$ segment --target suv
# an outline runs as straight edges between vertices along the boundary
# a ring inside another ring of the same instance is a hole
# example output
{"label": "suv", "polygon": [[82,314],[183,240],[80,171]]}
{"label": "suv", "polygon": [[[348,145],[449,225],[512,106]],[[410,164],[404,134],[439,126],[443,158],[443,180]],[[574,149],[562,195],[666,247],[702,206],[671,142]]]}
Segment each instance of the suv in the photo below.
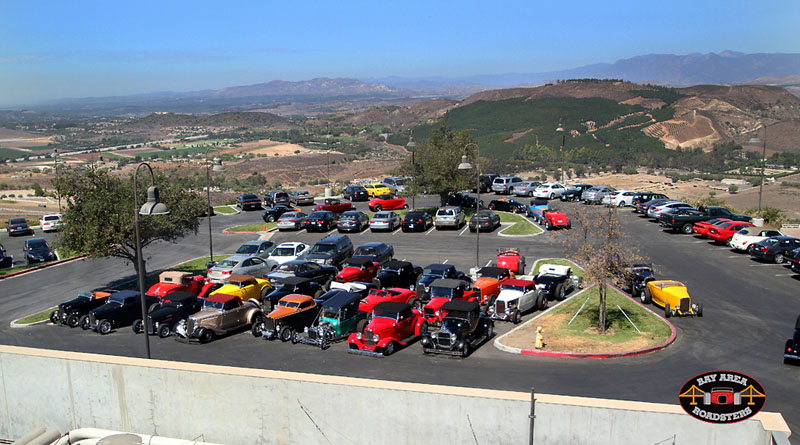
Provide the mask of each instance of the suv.
{"label": "suv", "polygon": [[267,192],[263,199],[263,205],[266,207],[272,207],[279,204],[289,206],[290,204],[290,197],[288,193],[282,190],[274,190]]}
{"label": "suv", "polygon": [[479,176],[480,190],[482,194],[491,190],[494,179],[500,175],[494,174],[483,174]]}
{"label": "suv", "polygon": [[405,179],[400,177],[387,177],[383,179],[383,183],[387,185],[393,193],[402,193],[405,189]]}
{"label": "suv", "polygon": [[492,185],[492,189],[495,193],[500,194],[507,194],[511,193],[512,187],[524,181],[518,177],[498,177],[493,180]]}
{"label": "suv", "polygon": [[465,213],[460,207],[452,206],[439,208],[435,216],[434,223],[436,229],[439,230],[443,227],[452,227],[457,229],[462,227],[462,225],[466,223]]}
{"label": "suv", "polygon": [[346,235],[336,234],[327,236],[316,243],[307,257],[308,261],[313,261],[320,264],[331,265],[338,267],[348,258],[353,255],[354,248],[350,238]]}
{"label": "suv", "polygon": [[243,210],[253,209],[257,209],[261,208],[261,201],[256,194],[249,193],[245,193],[240,195],[236,198],[236,206]]}

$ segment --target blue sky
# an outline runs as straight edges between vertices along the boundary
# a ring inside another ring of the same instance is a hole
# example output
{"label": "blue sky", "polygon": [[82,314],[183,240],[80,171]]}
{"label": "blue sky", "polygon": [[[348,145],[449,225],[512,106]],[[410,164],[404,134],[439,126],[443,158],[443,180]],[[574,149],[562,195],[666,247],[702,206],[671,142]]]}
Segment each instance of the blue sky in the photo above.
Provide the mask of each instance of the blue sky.
{"label": "blue sky", "polygon": [[799,0],[752,1],[728,0],[649,2],[623,0],[614,2],[583,1],[561,2],[517,1],[494,2],[454,1],[256,1],[252,2],[168,1],[121,2],[67,1],[4,2],[0,23],[0,106],[30,104],[57,98],[120,95],[161,91],[190,91],[281,80],[303,80],[318,77],[342,77],[365,78],[389,76],[420,77],[552,71],[654,53],[689,54],[731,50],[749,53],[800,53],[800,4]]}

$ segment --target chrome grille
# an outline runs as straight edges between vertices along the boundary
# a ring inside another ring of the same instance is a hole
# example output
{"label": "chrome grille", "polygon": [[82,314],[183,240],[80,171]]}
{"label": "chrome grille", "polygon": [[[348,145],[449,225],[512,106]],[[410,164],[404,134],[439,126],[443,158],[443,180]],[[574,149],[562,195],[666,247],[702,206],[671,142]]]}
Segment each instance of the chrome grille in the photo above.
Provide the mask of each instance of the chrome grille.
{"label": "chrome grille", "polygon": [[309,339],[316,340],[318,337],[317,329],[311,328],[313,329],[309,329],[308,334]]}
{"label": "chrome grille", "polygon": [[439,331],[436,338],[437,344],[440,346],[446,347],[450,347],[453,343],[453,339],[451,333],[447,332]]}
{"label": "chrome grille", "polygon": [[506,310],[504,301],[497,301],[495,304],[495,313],[499,315],[500,315],[504,314]]}
{"label": "chrome grille", "polygon": [[275,329],[275,321],[272,317],[267,317],[264,321],[264,331],[274,331]]}
{"label": "chrome grille", "polygon": [[89,318],[90,326],[94,327],[96,324],[96,318],[94,313],[92,312],[89,313]]}
{"label": "chrome grille", "polygon": [[680,311],[684,314],[685,314],[689,313],[690,309],[690,302],[688,298],[682,298],[680,302]]}
{"label": "chrome grille", "polygon": [[373,336],[374,336],[373,332],[365,330],[363,334],[363,338],[364,342],[365,345],[369,345],[371,346],[375,344],[373,340]]}
{"label": "chrome grille", "polygon": [[186,321],[186,330],[187,334],[191,334],[195,331],[196,325],[196,320],[192,318],[188,318]]}
{"label": "chrome grille", "polygon": [[149,332],[154,332],[153,324],[153,320],[152,317],[148,316],[146,319],[145,323],[146,325],[146,332],[151,333]]}
{"label": "chrome grille", "polygon": [[427,318],[434,317],[435,313],[433,309],[431,308],[424,308],[424,316]]}

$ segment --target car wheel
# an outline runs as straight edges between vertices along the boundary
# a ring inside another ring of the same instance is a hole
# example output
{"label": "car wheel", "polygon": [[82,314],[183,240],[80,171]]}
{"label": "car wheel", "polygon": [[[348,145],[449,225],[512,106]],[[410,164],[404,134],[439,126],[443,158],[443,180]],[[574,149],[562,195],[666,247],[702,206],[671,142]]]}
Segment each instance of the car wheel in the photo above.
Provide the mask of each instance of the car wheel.
{"label": "car wheel", "polygon": [[111,332],[112,328],[112,323],[108,320],[102,320],[98,323],[98,327],[97,330],[101,335],[105,335]]}
{"label": "car wheel", "polygon": [[552,230],[552,224],[550,220],[547,220],[545,223],[545,227],[547,231]]}
{"label": "car wheel", "polygon": [[281,341],[286,342],[291,340],[293,336],[293,332],[291,328],[287,326],[285,326],[281,329],[280,333],[280,337]]}
{"label": "car wheel", "polygon": [[512,318],[513,323],[516,324],[520,323],[521,321],[521,315],[519,311],[520,310],[516,310]]}
{"label": "car wheel", "polygon": [[547,295],[541,294],[538,299],[536,304],[537,308],[541,311],[543,311],[547,309],[549,302],[546,296]]}
{"label": "car wheel", "polygon": [[622,208],[623,207],[625,206],[625,202],[624,201],[620,201],[619,203],[618,201],[618,207]]}
{"label": "car wheel", "polygon": [[682,233],[689,235],[693,233],[693,228],[692,224],[684,224],[681,229]]}
{"label": "car wheel", "polygon": [[200,334],[199,337],[199,341],[204,344],[213,341],[215,335],[213,331],[209,329],[205,328],[204,328]]}
{"label": "car wheel", "polygon": [[382,210],[382,206],[380,204],[376,204],[374,207],[374,211],[376,212],[380,212]]}
{"label": "car wheel", "polygon": [[363,332],[367,325],[367,320],[365,319],[361,319],[363,320],[359,320],[356,326],[356,332],[359,333],[363,333]]}
{"label": "car wheel", "polygon": [[90,329],[90,323],[88,314],[80,317],[79,322],[80,327],[84,330],[86,330]]}
{"label": "car wheel", "polygon": [[640,299],[643,304],[648,304],[652,302],[652,297],[650,292],[648,288],[645,288],[641,293]]}
{"label": "car wheel", "polygon": [[465,341],[462,351],[462,357],[466,357],[469,355],[470,351],[470,345],[469,341]]}
{"label": "car wheel", "polygon": [[672,312],[669,304],[665,304],[665,318],[670,318],[672,314]]}
{"label": "car wheel", "polygon": [[493,337],[494,335],[494,326],[493,322],[490,321],[487,327],[486,334],[486,336],[487,340]]}
{"label": "car wheel", "polygon": [[428,334],[429,328],[429,326],[427,322],[423,322],[420,326],[419,333],[420,335],[424,335]]}
{"label": "car wheel", "polygon": [[[291,342],[292,344],[296,344],[300,342],[300,336],[299,332],[294,332],[293,330],[291,338]],[[324,338],[323,340],[323,345],[324,343]]]}
{"label": "car wheel", "polygon": [[388,356],[392,355],[395,351],[395,343],[394,341],[390,341],[385,348],[383,352],[383,356]]}
{"label": "car wheel", "polygon": [[409,301],[409,303],[413,309],[422,310],[422,306],[421,302],[418,298],[414,298]]}
{"label": "car wheel", "polygon": [[315,300],[317,300],[323,295],[323,291],[321,290],[317,290],[314,294],[312,298]]}
{"label": "car wheel", "polygon": [[784,263],[785,259],[785,257],[780,253],[776,253],[774,257],[774,261],[776,264],[780,264]]}
{"label": "car wheel", "polygon": [[323,285],[324,290],[326,291],[330,290],[332,279],[328,278]]}
{"label": "car wheel", "polygon": [[565,299],[566,295],[565,289],[563,283],[559,283],[561,284],[558,284],[555,290],[556,299],[559,301],[563,301]]}
{"label": "car wheel", "polygon": [[266,222],[274,222],[275,220],[275,216],[271,214],[268,214],[266,218]]}
{"label": "car wheel", "polygon": [[67,318],[67,324],[70,328],[74,328],[78,326],[79,326],[80,320],[80,316],[77,314],[70,314]]}
{"label": "car wheel", "polygon": [[132,330],[135,334],[139,334],[144,332],[144,324],[142,320],[138,319],[133,322],[132,326]]}
{"label": "car wheel", "polygon": [[549,197],[550,200],[553,200],[555,196],[554,192],[553,194],[552,192]]}
{"label": "car wheel", "polygon": [[159,326],[158,331],[158,336],[161,338],[165,338],[169,336],[171,332],[171,328],[168,324],[164,324]]}
{"label": "car wheel", "polygon": [[263,336],[264,326],[263,320],[259,320],[259,321],[253,323],[251,330],[251,332],[253,336],[258,338]]}
{"label": "car wheel", "polygon": [[53,324],[57,324],[59,323],[61,318],[59,310],[55,310],[51,312],[50,316],[50,320]]}
{"label": "car wheel", "polygon": [[703,308],[702,304],[697,304],[697,308],[696,313],[698,317],[702,317],[703,315]]}
{"label": "car wheel", "polygon": [[147,312],[148,313],[152,312],[159,307],[159,303],[153,303],[148,307]]}

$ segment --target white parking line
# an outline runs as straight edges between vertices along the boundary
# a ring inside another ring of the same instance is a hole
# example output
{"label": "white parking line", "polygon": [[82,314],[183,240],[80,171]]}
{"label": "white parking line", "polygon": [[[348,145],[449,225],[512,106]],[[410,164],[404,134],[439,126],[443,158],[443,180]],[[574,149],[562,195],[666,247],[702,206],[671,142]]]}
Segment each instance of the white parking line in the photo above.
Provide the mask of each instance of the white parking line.
{"label": "white parking line", "polygon": [[392,236],[396,235],[397,233],[401,231],[401,227],[397,227],[399,228],[395,229],[393,233],[392,232]]}
{"label": "white parking line", "polygon": [[753,267],[771,267],[774,265],[772,264],[751,264],[748,266]]}
{"label": "white parking line", "polygon": [[791,273],[793,274],[775,274],[776,277],[785,276],[792,276],[796,274]]}
{"label": "white parking line", "polygon": [[442,264],[446,264],[449,260],[449,258],[447,259],[445,259]]}
{"label": "white parking line", "polygon": [[335,229],[331,230],[329,232],[328,231],[326,235],[330,235],[337,231],[339,229]]}
{"label": "white parking line", "polygon": [[743,258],[743,256],[741,255],[730,255],[726,257],[730,258]]}
{"label": "white parking line", "polygon": [[433,232],[435,230],[435,226],[432,226],[425,234],[426,236]]}
{"label": "white parking line", "polygon": [[459,236],[463,235],[468,229],[469,228],[468,226],[464,228],[459,234]]}
{"label": "white parking line", "polygon": [[491,265],[492,261],[493,260],[489,260],[486,264],[485,267],[487,267]]}

